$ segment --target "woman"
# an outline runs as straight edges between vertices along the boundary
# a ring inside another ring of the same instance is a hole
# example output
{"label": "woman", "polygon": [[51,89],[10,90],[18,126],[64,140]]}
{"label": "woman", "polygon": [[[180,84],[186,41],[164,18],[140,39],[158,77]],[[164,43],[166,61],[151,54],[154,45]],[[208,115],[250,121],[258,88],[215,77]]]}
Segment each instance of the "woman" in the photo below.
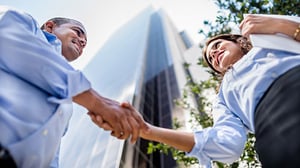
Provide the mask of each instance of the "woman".
{"label": "woman", "polygon": [[[230,163],[238,159],[243,151],[248,132],[254,132],[256,137],[256,149],[263,167],[300,167],[300,131],[300,96],[299,92],[300,88],[300,54],[291,52],[257,47],[253,47],[248,39],[249,34],[268,34],[281,33],[286,35],[299,42],[300,38],[300,28],[299,23],[287,20],[256,15],[249,15],[244,19],[240,25],[242,35],[221,35],[208,40],[204,52],[204,57],[210,67],[216,72],[223,76],[223,79],[213,109],[219,116],[214,118],[214,124],[211,128],[207,128],[192,133],[156,127],[149,124],[149,130],[146,132],[140,132],[140,136],[145,139],[162,142],[181,150],[186,151],[189,156],[194,156],[198,158],[201,164],[210,165],[210,161],[213,160]],[[135,109],[127,103],[122,103],[123,107]]]}
{"label": "woman", "polygon": [[[221,35],[213,38],[207,41],[204,51],[204,57],[209,66],[216,72],[223,76],[223,79],[218,97],[218,100],[213,109],[222,115],[216,122],[213,128],[222,129],[215,134],[223,134],[223,130],[227,129],[228,136],[223,139],[233,140],[232,144],[237,146],[231,148],[238,152],[237,147],[243,143],[244,135],[243,129],[254,132],[256,137],[256,149],[263,167],[299,167],[300,163],[298,159],[300,156],[300,138],[299,134],[300,130],[300,94],[296,92],[300,89],[300,80],[299,76],[300,68],[300,55],[295,53],[271,49],[253,47],[250,51],[251,45],[246,38],[250,34],[265,33],[269,34],[282,33],[290,37],[299,42],[300,37],[299,32],[299,23],[294,22],[283,19],[277,19],[254,15],[250,15],[241,23],[240,27],[244,36],[234,35]],[[229,145],[225,141],[226,151]],[[215,146],[212,150],[220,151]],[[230,136],[230,134],[236,134],[237,136]],[[216,141],[222,141],[222,137]]]}
{"label": "woman", "polygon": [[223,76],[223,80],[219,90],[218,99],[215,103],[213,108],[214,112],[220,114],[220,117],[214,120],[214,127],[198,131],[193,134],[188,133],[184,134],[179,132],[155,127],[151,127],[149,134],[140,134],[144,138],[159,141],[173,146],[187,152],[192,156],[196,156],[201,162],[206,164],[211,160],[216,160],[224,162],[231,162],[239,158],[243,150],[246,139],[246,135],[248,131],[254,132],[257,140],[256,147],[261,162],[264,167],[299,167],[300,163],[298,159],[300,156],[300,109],[300,98],[297,92],[300,88],[300,69],[298,65],[300,64],[300,55],[284,51],[280,51],[255,47],[251,49],[251,45],[247,38],[249,34],[262,33],[283,33],[299,41],[300,37],[298,23],[286,20],[254,15],[250,15],[243,20],[240,26],[243,36],[237,35],[221,35],[213,38],[208,41],[204,50],[204,57],[210,67],[215,71]]}

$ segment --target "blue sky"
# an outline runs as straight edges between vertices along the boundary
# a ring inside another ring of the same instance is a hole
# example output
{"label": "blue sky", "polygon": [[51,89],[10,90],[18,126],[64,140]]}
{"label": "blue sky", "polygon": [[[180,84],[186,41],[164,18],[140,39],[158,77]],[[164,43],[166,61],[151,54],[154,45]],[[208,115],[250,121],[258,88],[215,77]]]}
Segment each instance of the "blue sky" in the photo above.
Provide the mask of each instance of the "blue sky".
{"label": "blue sky", "polygon": [[156,9],[163,8],[178,29],[178,31],[186,30],[195,43],[200,43],[202,37],[198,33],[199,29],[203,26],[203,20],[207,19],[211,20],[215,18],[217,8],[213,0],[84,0],[86,1],[78,0],[0,0],[0,4],[12,6],[25,11],[32,15],[40,24],[44,23],[49,18],[57,16],[64,16],[80,20],[85,25],[88,32],[88,43],[86,48],[82,57],[72,63],[75,68],[82,69],[86,64],[112,34],[120,27],[135,16],[144,9],[150,5]]}

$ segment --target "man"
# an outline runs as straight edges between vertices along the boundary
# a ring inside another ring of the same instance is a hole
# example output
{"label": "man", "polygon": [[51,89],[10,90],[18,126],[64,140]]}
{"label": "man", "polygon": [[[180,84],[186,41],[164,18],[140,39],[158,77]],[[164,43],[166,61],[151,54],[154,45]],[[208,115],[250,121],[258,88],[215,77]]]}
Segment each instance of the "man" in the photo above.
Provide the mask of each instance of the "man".
{"label": "man", "polygon": [[93,118],[93,121],[98,123],[98,127],[113,129],[112,135],[122,139],[126,139],[131,136],[132,143],[136,141],[140,128],[145,129],[147,128],[140,114],[121,107],[118,102],[103,97],[93,90],[90,83],[82,73],[74,69],[68,62],[77,59],[82,53],[87,41],[85,28],[81,23],[72,19],[62,18],[57,18],[51,19],[43,25],[41,30],[35,20],[29,15],[21,11],[0,5],[0,123],[0,167],[50,167],[48,166],[58,167],[58,154],[61,138],[65,132],[72,113],[72,101],[85,107],[90,113],[100,117]]}

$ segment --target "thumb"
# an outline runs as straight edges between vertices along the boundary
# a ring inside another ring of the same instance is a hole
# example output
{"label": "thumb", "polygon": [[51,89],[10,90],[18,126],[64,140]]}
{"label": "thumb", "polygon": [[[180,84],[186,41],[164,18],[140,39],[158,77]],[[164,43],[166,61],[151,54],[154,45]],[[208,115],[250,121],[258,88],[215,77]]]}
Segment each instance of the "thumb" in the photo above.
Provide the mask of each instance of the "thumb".
{"label": "thumb", "polygon": [[133,109],[132,105],[128,102],[122,102],[121,105],[121,107],[131,109]]}

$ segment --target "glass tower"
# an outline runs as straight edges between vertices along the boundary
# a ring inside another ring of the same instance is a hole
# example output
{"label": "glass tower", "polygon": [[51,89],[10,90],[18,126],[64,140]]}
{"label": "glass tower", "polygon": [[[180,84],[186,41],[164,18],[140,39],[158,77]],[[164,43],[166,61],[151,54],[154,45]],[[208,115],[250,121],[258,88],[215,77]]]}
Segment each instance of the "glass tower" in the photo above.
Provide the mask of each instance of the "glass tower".
{"label": "glass tower", "polygon": [[[151,6],[143,11],[113,34],[105,44],[87,65],[83,71],[91,82],[94,89],[96,89],[101,95],[121,102],[128,101],[134,105],[142,114],[145,120],[152,124],[163,127],[172,128],[172,119],[175,115],[183,116],[182,111],[177,109],[174,103],[174,99],[179,98],[183,87],[186,82],[187,69],[184,68],[184,54],[192,45],[185,32],[178,32],[163,10],[154,10]],[[105,131],[93,124],[83,108],[74,104],[74,112],[67,132],[62,141],[60,163],[62,167],[68,167],[115,168],[122,167],[127,168],[165,168],[176,167],[176,163],[171,156],[156,152],[152,154],[147,154],[148,141],[141,139],[134,145],[126,141],[122,141],[110,136],[110,132]]]}

